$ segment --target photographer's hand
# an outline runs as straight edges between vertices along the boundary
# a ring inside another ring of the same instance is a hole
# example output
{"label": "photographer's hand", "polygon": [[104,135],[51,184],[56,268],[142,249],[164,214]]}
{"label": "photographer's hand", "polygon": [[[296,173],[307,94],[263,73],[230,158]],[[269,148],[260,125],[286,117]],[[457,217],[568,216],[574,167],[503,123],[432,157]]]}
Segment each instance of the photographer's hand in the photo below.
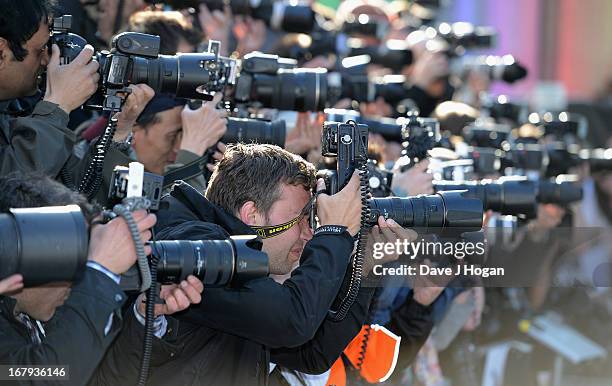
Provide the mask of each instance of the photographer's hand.
{"label": "photographer's hand", "polygon": [[222,142],[218,142],[216,148],[216,149],[212,155],[213,163],[207,163],[207,169],[211,172],[213,172],[215,167],[215,163],[221,160],[222,159],[227,148],[227,145]]}
{"label": "photographer's hand", "polygon": [[532,240],[537,242],[541,241],[545,241],[548,236],[548,232],[557,227],[561,223],[566,212],[564,208],[554,204],[539,204],[537,210],[537,215],[536,219],[529,221],[526,228],[528,232],[527,234]]}
{"label": "photographer's hand", "polygon": [[391,190],[397,191],[398,195],[408,195],[413,196],[421,194],[433,194],[433,174],[426,172],[429,165],[429,160],[426,159],[421,161],[405,172],[401,172],[398,168],[394,168]]}
{"label": "photographer's hand", "polygon": [[220,55],[227,56],[228,52],[227,52],[230,40],[229,40],[232,28],[232,15],[230,6],[225,6],[223,12],[219,10],[214,10],[211,12],[205,4],[201,3],[199,7],[199,11],[198,16],[200,24],[205,31],[206,38],[209,40],[214,40],[222,42],[221,47]]}
{"label": "photographer's hand", "polygon": [[[321,193],[317,198],[317,215],[321,225],[335,225],[346,226],[348,231],[351,236],[355,236],[360,230],[361,203],[359,175],[355,171],[352,177],[346,186],[337,193],[331,196]],[[324,189],[324,183],[321,178],[317,183],[317,190],[320,191]]]}
{"label": "photographer's hand", "polygon": [[[155,317],[162,315],[170,315],[186,309],[192,304],[199,304],[202,298],[201,294],[204,288],[203,283],[193,275],[189,275],[186,280],[184,280],[178,285],[174,284],[161,286],[160,297],[166,304],[156,304],[154,312]],[[146,297],[144,293],[137,298],[138,310],[141,315],[145,316],[145,305]]]}
{"label": "photographer's hand", "polygon": [[403,228],[396,222],[392,219],[385,220],[383,216],[379,216],[378,221],[378,225],[372,228],[368,238],[368,246],[366,249],[366,254],[363,266],[363,276],[367,277],[375,265],[384,264],[398,260],[400,256],[398,253],[386,254],[381,258],[374,257],[374,247],[375,243],[384,243],[395,244],[399,240],[401,244],[405,239],[408,243],[416,240],[418,236],[416,232],[410,229]]}
{"label": "photographer's hand", "polygon": [[131,91],[126,100],[121,112],[117,113],[115,117],[118,119],[116,135],[114,136],[117,138],[125,138],[131,130],[137,119],[151,99],[155,96],[155,91],[149,86],[145,84],[137,84],[128,86]]}
{"label": "photographer's hand", "polygon": [[296,154],[306,154],[311,150],[319,148],[321,145],[321,135],[324,118],[323,114],[317,114],[314,118],[310,119],[310,113],[298,113],[295,128],[287,136],[285,144],[285,149]]}
{"label": "photographer's hand", "polygon": [[97,88],[99,77],[98,71],[99,65],[97,61],[91,60],[94,52],[92,45],[86,45],[76,58],[71,63],[64,65],[60,65],[60,51],[58,46],[54,44],[52,48],[52,54],[47,69],[47,75],[46,92],[43,100],[57,104],[57,105],[68,114],[82,105],[93,95]]}
{"label": "photographer's hand", "polygon": [[4,279],[0,280],[0,295],[5,294],[11,293],[20,289],[23,288],[23,279],[22,275],[18,274],[14,274]]}
{"label": "photographer's hand", "polygon": [[[413,279],[411,284],[413,291],[413,299],[418,303],[424,306],[429,306],[435,301],[444,290],[446,286],[454,277],[454,275],[447,275],[433,276],[417,274]],[[427,258],[425,260],[417,264],[417,270],[419,265],[426,265],[432,268],[433,264]]]}
{"label": "photographer's hand", "polygon": [[251,52],[259,50],[264,46],[267,30],[264,22],[260,20],[256,20],[247,15],[247,17],[237,16],[235,19],[233,30],[237,41],[237,46],[236,50],[241,57]]}
{"label": "photographer's hand", "polygon": [[200,156],[209,148],[215,145],[223,136],[227,129],[227,122],[225,118],[227,115],[227,111],[216,107],[224,95],[220,93],[216,93],[212,101],[203,103],[200,108],[193,110],[186,105],[181,114],[183,128],[180,149],[189,151]]}
{"label": "photographer's hand", "polygon": [[[123,218],[118,217],[105,224],[99,224],[92,227],[91,232],[88,259],[96,262],[112,272],[119,275],[127,271],[137,261],[135,246],[126,222]],[[133,217],[137,224],[141,239],[145,243],[151,239],[151,228],[156,224],[156,218],[154,214],[148,214],[145,210],[140,210],[133,213]],[[145,252],[147,255],[151,253],[151,248],[145,245]]]}

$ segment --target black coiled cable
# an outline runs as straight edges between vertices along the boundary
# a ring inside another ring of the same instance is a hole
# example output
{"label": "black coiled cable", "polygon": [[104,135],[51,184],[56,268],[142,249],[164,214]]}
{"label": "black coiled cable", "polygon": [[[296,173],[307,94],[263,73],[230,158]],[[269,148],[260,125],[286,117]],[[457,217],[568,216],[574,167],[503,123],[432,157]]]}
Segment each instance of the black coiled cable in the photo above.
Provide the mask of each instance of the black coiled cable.
{"label": "black coiled cable", "polygon": [[145,309],[145,327],[143,343],[143,355],[141,361],[141,366],[139,375],[138,386],[144,386],[146,383],[149,375],[153,344],[153,337],[154,321],[155,317],[154,312],[155,306],[155,302],[158,292],[159,283],[157,281],[157,271],[158,259],[152,255],[150,261],[152,283],[147,291]]}
{"label": "black coiled cable", "polygon": [[[370,194],[369,185],[369,173],[367,165],[367,150],[364,155],[360,153],[356,159],[357,169],[359,174],[360,182],[361,209],[360,230],[357,243],[356,252],[352,260],[352,270],[349,284],[347,294],[342,300],[336,311],[330,310],[330,318],[335,321],[339,321],[344,319],[348,313],[350,308],[357,298],[361,284],[363,269],[363,263],[370,226],[368,220],[370,216],[369,198]],[[355,121],[347,121],[351,124],[356,125]]]}
{"label": "black coiled cable", "polygon": [[100,137],[95,146],[95,152],[78,187],[78,192],[85,194],[88,198],[90,200],[94,198],[101,186],[104,163],[106,153],[110,147],[117,128],[118,121],[116,117],[110,117],[108,124],[103,135]]}

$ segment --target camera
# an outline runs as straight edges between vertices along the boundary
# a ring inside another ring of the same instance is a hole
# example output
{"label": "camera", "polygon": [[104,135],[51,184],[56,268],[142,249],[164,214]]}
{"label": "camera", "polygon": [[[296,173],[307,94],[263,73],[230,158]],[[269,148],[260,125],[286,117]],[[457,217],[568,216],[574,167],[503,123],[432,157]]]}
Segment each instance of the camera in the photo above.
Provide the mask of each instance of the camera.
{"label": "camera", "polygon": [[518,177],[503,177],[496,180],[468,181],[461,183],[446,181],[434,181],[434,190],[438,192],[460,190],[467,190],[465,196],[480,199],[483,210],[492,210],[504,215],[522,215],[528,218],[535,218],[537,211],[537,192],[536,185],[531,181]]}
{"label": "camera", "polygon": [[25,287],[38,285],[58,281],[74,281],[86,265],[88,253],[88,234],[86,220],[79,206],[74,205],[49,207],[11,209],[9,213],[0,214],[0,280],[16,273],[23,274]]}
{"label": "camera", "polygon": [[[404,227],[413,227],[422,228],[424,234],[436,227],[441,231],[447,228],[460,228],[464,230],[479,230],[482,226],[482,203],[477,199],[465,197],[463,192],[445,192],[441,194],[402,198],[396,197],[370,198],[366,201],[368,206],[366,224],[370,226],[375,225],[379,216],[393,219]],[[322,154],[327,157],[337,157],[335,170],[323,170],[319,172],[317,177],[323,178],[329,194],[333,194],[339,191],[350,179],[354,170],[361,170],[365,168],[367,177],[367,153],[368,125],[349,123],[327,122],[323,125],[322,146]],[[405,128],[415,128],[413,133],[414,139],[425,135],[428,139],[432,132],[430,127],[415,120]],[[417,133],[417,128],[424,131]]]}
{"label": "camera", "polygon": [[393,172],[382,168],[377,164],[375,160],[368,159],[367,163],[368,173],[368,181],[370,192],[373,197],[385,197],[389,196],[392,192],[391,185],[392,187]]}
{"label": "camera", "polygon": [[482,227],[482,204],[480,200],[471,196],[464,191],[445,191],[430,195],[423,195],[402,198],[398,197],[374,198],[370,200],[369,225],[376,225],[378,217],[382,216],[386,219],[391,218],[403,227],[418,228],[422,233],[443,232],[449,228],[459,228],[463,231],[479,231]]}
{"label": "camera", "polygon": [[506,170],[507,174],[516,175],[525,175],[531,179],[535,179],[544,174],[549,164],[550,160],[545,148],[538,143],[513,143],[515,144],[505,146],[507,156],[503,161],[502,167]]}
{"label": "camera", "polygon": [[223,11],[226,4],[231,8],[231,14],[249,16],[263,21],[273,29],[296,33],[302,32],[306,33],[311,31],[315,26],[315,16],[314,12],[309,5],[301,4],[295,2],[266,0],[233,0],[229,1],[219,0],[166,0],[162,1],[154,0],[148,0],[148,2],[155,3],[164,3],[175,9],[184,9],[193,8],[197,11],[200,4],[205,4],[209,10],[219,10]]}
{"label": "camera", "polygon": [[582,199],[583,193],[582,188],[578,183],[578,177],[575,175],[559,175],[553,179],[537,181],[537,190],[538,192],[537,199],[539,203],[550,203],[564,206]]}
{"label": "camera", "polygon": [[[112,208],[115,205],[121,203],[123,199],[127,198],[130,194],[129,192],[132,187],[130,183],[129,168],[122,166],[116,166],[113,171],[111,178],[110,187],[108,197],[108,207]],[[149,210],[156,211],[160,208],[160,204],[164,179],[162,176],[144,171],[142,185],[141,191],[140,195],[148,200],[149,204]]]}
{"label": "camera", "polygon": [[[235,72],[235,61],[227,59],[221,61],[218,55],[218,42],[211,45],[207,53],[182,53],[175,55],[159,55],[160,40],[159,36],[130,32],[125,32],[115,36],[112,41],[112,48],[110,52],[104,51],[96,53],[93,58],[99,62],[100,84],[96,93],[84,107],[119,112],[129,90],[129,84],[145,83],[154,89],[156,93],[168,93],[182,98],[211,100],[215,92],[222,91],[225,86],[234,82]],[[65,15],[54,19],[50,44],[56,43],[60,49],[61,63],[66,64],[74,60],[87,43],[81,36],[69,32],[71,25],[71,15]]]}
{"label": "camera", "polygon": [[245,56],[241,63],[240,73],[236,81],[233,96],[234,104],[253,104],[259,107],[263,107],[304,112],[309,111],[320,111],[324,109],[327,97],[327,87],[326,70],[320,69],[295,68],[297,62],[292,59],[281,58],[277,56],[253,52]]}
{"label": "camera", "polygon": [[277,145],[284,148],[286,136],[286,125],[284,120],[279,120],[269,121],[257,119],[243,118],[237,118],[231,117],[227,119],[227,130],[221,141],[225,143],[235,143],[239,142],[246,143],[260,143]]}
{"label": "camera", "polygon": [[481,148],[487,148],[502,149],[504,144],[508,139],[510,135],[510,126],[503,124],[498,124],[493,122],[482,120],[478,120],[475,122],[467,126],[463,129],[463,138],[466,143],[471,146]]}
{"label": "camera", "polygon": [[[0,214],[0,279],[4,278],[16,273],[22,274],[27,287],[62,281],[74,281],[83,270],[87,262],[89,238],[86,221],[78,205],[67,206],[13,209],[8,213]],[[156,241],[150,243],[155,258],[160,259],[157,267],[158,281],[162,283],[178,283],[191,274],[196,275],[206,286],[217,286],[238,285],[254,278],[267,276],[268,272],[268,259],[266,254],[261,251],[255,236],[237,236],[227,240],[193,241]],[[138,270],[134,267],[122,276],[121,287],[127,290],[136,290],[140,288],[138,284],[139,276]]]}
{"label": "camera", "polygon": [[398,163],[401,171],[405,171],[427,157],[429,150],[433,149],[439,142],[441,138],[439,123],[435,118],[419,118],[415,112],[410,112],[407,117],[397,119],[402,125],[402,145],[403,149]]}
{"label": "camera", "polygon": [[[156,259],[157,273],[157,282],[164,284],[177,284],[184,280],[190,275],[196,276],[207,287],[239,286],[250,280],[268,275],[268,259],[267,254],[261,251],[261,243],[254,234],[246,236],[233,236],[226,240],[171,240],[153,241],[149,243],[152,249],[151,258]],[[141,287],[141,279],[138,267],[134,266],[121,276],[121,287],[126,291],[138,291]]]}
{"label": "camera", "polygon": [[387,140],[391,141],[402,142],[402,124],[397,121],[396,119],[384,117],[373,119],[362,117],[358,111],[343,109],[325,109],[326,119],[329,121],[336,121],[336,122],[349,120],[353,120],[357,122],[368,126],[369,133],[374,133],[379,134]]}
{"label": "camera", "polygon": [[372,63],[372,58],[368,55],[359,55],[344,58],[333,72],[327,73],[327,101],[329,105],[334,105],[339,99],[348,98],[360,102],[370,102],[375,101],[378,97],[382,97],[388,104],[395,105],[407,98],[407,90],[405,86],[406,80],[404,76],[400,75],[388,75],[371,79],[367,72],[367,65]]}
{"label": "camera", "polygon": [[442,23],[436,28],[430,27],[426,27],[425,34],[429,36],[442,38],[450,46],[449,51],[454,55],[462,55],[467,49],[489,49],[495,46],[497,34],[492,27],[484,26],[474,26],[473,24],[465,22],[456,22],[451,24],[447,23]]}
{"label": "camera", "polygon": [[399,73],[404,67],[412,64],[414,59],[412,52],[405,40],[389,39],[379,45],[368,45],[360,44],[358,40],[348,40],[349,47],[348,56],[369,55],[372,64],[377,64],[391,69],[395,73]]}
{"label": "camera", "polygon": [[506,83],[511,84],[526,77],[528,73],[527,69],[511,55],[498,56],[492,55],[483,55],[481,56],[474,56],[464,57],[454,64],[455,72],[461,74],[465,74],[471,71],[477,71],[486,75],[491,80],[498,81],[502,81]]}
{"label": "camera", "polygon": [[509,121],[514,125],[518,125],[528,120],[529,110],[527,105],[510,101],[506,95],[499,95],[495,97],[487,96],[486,95],[481,97],[482,113],[496,121]]}

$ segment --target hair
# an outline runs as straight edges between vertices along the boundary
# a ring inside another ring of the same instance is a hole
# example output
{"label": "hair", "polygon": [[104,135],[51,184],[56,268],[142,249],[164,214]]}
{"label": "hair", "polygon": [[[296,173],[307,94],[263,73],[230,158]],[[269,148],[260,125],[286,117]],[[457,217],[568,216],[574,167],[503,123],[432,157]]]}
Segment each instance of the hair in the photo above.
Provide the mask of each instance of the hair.
{"label": "hair", "polygon": [[48,23],[55,7],[55,0],[0,0],[0,37],[6,39],[11,50],[14,56],[17,61],[23,61],[28,54],[27,49],[23,46],[38,30],[41,23]]}
{"label": "hair", "polygon": [[432,115],[435,118],[440,122],[440,131],[448,131],[455,135],[462,135],[462,131],[465,126],[474,122],[479,116],[479,111],[467,104],[459,102],[450,101],[446,101],[439,104],[435,109]]}
{"label": "hair", "polygon": [[147,131],[149,127],[160,122],[161,121],[161,117],[159,116],[159,112],[157,113],[145,114],[141,114],[138,118],[136,122],[137,125],[141,127],[146,131]]}
{"label": "hair", "polygon": [[217,164],[209,181],[206,196],[208,200],[233,214],[237,214],[244,203],[254,201],[256,209],[267,216],[273,204],[280,198],[282,185],[302,186],[306,190],[310,190],[314,187],[316,180],[316,171],[314,166],[299,156],[291,153],[277,146],[264,144],[236,144],[228,147],[222,160]]}
{"label": "hair", "polygon": [[181,40],[182,39],[195,46],[201,42],[203,35],[193,27],[181,13],[177,11],[146,10],[135,13],[130,17],[128,31],[138,32],[155,35],[159,35],[161,39],[160,44],[160,53],[168,55],[176,54]]}
{"label": "hair", "polygon": [[0,177],[0,213],[4,213],[8,212],[10,208],[27,208],[68,205],[74,204],[79,206],[89,224],[98,213],[92,205],[88,203],[85,197],[48,177],[38,173],[12,172]]}

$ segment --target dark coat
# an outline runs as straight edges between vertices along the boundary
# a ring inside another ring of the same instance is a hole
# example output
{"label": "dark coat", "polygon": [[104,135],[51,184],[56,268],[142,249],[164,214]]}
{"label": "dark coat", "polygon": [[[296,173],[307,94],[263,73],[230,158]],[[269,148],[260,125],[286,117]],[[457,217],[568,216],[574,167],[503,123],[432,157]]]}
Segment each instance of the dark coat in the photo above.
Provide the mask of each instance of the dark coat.
{"label": "dark coat", "polygon": [[[118,333],[121,327],[120,310],[125,300],[125,295],[119,286],[103,273],[87,267],[84,274],[73,286],[69,297],[64,305],[58,308],[55,315],[45,326],[45,336],[41,338],[43,344],[33,344],[26,327],[15,319],[14,312],[16,302],[13,298],[0,296],[0,365],[69,365],[69,381],[54,382],[48,381],[23,382],[23,384],[40,384],[84,385],[102,360],[106,351]],[[111,329],[107,336],[103,333],[111,315],[115,315]]]}
{"label": "dark coat", "polygon": [[[353,238],[346,232],[340,235],[319,234],[307,243],[300,261],[300,266],[283,285],[267,277],[250,281],[240,288],[204,288],[202,303],[170,318],[168,334],[162,339],[155,339],[149,385],[192,384],[221,385],[264,385],[268,383],[269,361],[274,362],[285,367],[309,373],[322,373],[332,365],[346,346],[360,330],[367,313],[373,289],[362,289],[348,316],[341,322],[333,322],[327,318],[327,313],[342,284],[353,247]],[[158,239],[226,239],[229,235],[254,234],[252,230],[238,219],[212,204],[187,184],[178,184],[164,200],[169,206],[158,213]],[[134,380],[139,366],[142,331],[126,328],[126,336],[117,340],[118,344],[112,348],[101,370],[104,384],[129,383]]]}

